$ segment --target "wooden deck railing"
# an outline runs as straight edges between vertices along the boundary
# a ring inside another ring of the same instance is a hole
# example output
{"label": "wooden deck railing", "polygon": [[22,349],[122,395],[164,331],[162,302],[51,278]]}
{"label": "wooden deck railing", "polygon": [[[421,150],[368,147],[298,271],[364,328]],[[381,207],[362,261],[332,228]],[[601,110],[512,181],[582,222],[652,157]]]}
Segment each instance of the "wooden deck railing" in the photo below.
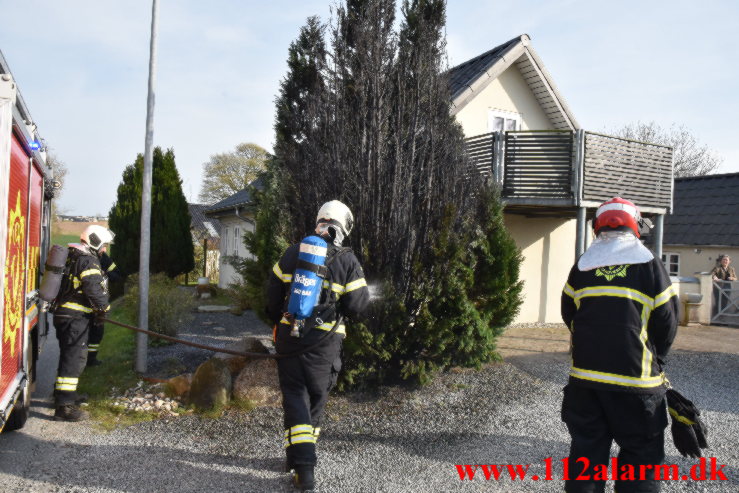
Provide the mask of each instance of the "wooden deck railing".
{"label": "wooden deck railing", "polygon": [[467,138],[467,149],[471,162],[480,173],[490,178],[500,186],[503,198],[510,204],[529,206],[593,207],[614,196],[619,195],[634,201],[645,211],[663,213],[672,207],[672,148],[634,141],[581,130],[574,131],[542,131],[515,131],[490,133]]}

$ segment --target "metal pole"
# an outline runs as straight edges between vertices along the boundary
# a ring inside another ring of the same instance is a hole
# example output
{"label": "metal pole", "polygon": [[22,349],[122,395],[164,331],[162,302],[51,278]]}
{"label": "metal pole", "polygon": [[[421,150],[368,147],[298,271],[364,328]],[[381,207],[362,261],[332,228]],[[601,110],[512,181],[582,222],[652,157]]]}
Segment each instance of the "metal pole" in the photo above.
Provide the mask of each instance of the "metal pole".
{"label": "metal pole", "polygon": [[587,209],[584,207],[580,207],[577,212],[576,231],[576,251],[575,260],[576,262],[583,253],[584,253],[585,249],[586,223],[587,223],[586,214]]}
{"label": "metal pole", "polygon": [[[147,107],[142,197],[139,277],[139,327],[148,328],[148,305],[149,283],[151,202],[153,143],[153,119],[155,99],[155,83],[157,22],[158,0],[152,0],[152,10],[149,69]],[[140,373],[145,373],[147,369],[147,357],[148,335],[141,333],[137,333],[136,340],[136,359],[135,370]]]}
{"label": "metal pole", "polygon": [[655,236],[654,241],[654,251],[656,258],[661,259],[662,255],[663,229],[664,215],[660,214],[655,217],[655,225],[654,232]]}

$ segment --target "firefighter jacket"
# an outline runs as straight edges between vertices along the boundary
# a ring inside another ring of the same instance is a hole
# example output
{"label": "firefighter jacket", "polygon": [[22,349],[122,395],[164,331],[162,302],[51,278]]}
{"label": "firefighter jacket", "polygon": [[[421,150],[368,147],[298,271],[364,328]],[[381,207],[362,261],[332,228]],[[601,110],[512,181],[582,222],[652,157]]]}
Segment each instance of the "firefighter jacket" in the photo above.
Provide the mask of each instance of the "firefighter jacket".
{"label": "firefighter jacket", "polygon": [[664,391],[662,366],[676,334],[678,307],[678,300],[668,275],[660,260],[653,259],[645,263],[603,267],[586,271],[579,270],[576,264],[571,270],[562,294],[561,305],[563,319],[571,332],[571,358],[570,383],[595,388],[641,393],[656,393]]}
{"label": "firefighter jacket", "polygon": [[91,251],[84,245],[74,244],[69,247],[68,265],[69,273],[67,279],[63,281],[56,308],[55,315],[79,317],[98,311],[107,311],[109,307],[109,298],[107,290],[107,280],[103,274],[99,259],[95,253]]}
{"label": "firefighter jacket", "polygon": [[116,265],[107,253],[102,253],[100,256],[101,269],[104,275],[109,281],[114,282],[121,281],[123,277]]}
{"label": "firefighter jacket", "polygon": [[[341,248],[329,243],[326,264],[329,272],[324,280],[318,304],[311,318],[313,323],[310,329],[331,330],[339,313],[349,317],[357,317],[365,310],[369,302],[369,293],[362,268],[353,252],[348,248]],[[283,316],[287,311],[291,281],[297,264],[300,243],[288,248],[279,261],[274,267],[269,281],[267,296],[267,313],[274,323],[290,324]],[[345,327],[342,323],[335,332],[345,335]]]}

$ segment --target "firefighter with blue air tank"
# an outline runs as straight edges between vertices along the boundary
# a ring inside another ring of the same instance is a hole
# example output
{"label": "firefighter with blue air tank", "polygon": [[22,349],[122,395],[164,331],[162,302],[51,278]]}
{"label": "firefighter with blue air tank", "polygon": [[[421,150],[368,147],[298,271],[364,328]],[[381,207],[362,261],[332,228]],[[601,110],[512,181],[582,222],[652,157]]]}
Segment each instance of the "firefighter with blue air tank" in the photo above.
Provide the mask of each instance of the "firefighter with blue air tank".
{"label": "firefighter with blue air tank", "polygon": [[341,366],[340,353],[345,332],[342,317],[357,317],[366,309],[370,297],[362,267],[350,248],[342,247],[342,243],[352,230],[353,216],[349,208],[339,200],[332,200],[321,207],[317,215],[315,234],[288,248],[273,269],[268,288],[267,312],[276,325],[275,337],[277,352],[281,354],[304,352],[296,356],[278,359],[278,373],[283,400],[284,430],[283,444],[286,451],[288,469],[293,471],[295,484],[302,492],[314,489],[314,468],[317,462],[316,443],[320,433],[321,419],[329,392],[336,382]]}
{"label": "firefighter with blue air tank", "polygon": [[[665,359],[676,335],[678,300],[670,279],[661,261],[639,241],[640,235],[648,225],[633,202],[617,197],[604,203],[597,209],[594,226],[597,237],[572,268],[561,297],[562,317],[571,332],[571,369],[562,404],[562,417],[572,438],[569,461],[569,479],[565,485],[565,492],[603,492],[607,483],[593,472],[608,466],[611,446],[614,440],[619,446],[617,465],[622,466],[660,465],[664,459],[664,430],[667,425]],[[618,476],[614,489],[619,493],[642,492],[659,492],[660,484],[652,478],[643,479]],[[587,479],[578,478],[582,473]]]}

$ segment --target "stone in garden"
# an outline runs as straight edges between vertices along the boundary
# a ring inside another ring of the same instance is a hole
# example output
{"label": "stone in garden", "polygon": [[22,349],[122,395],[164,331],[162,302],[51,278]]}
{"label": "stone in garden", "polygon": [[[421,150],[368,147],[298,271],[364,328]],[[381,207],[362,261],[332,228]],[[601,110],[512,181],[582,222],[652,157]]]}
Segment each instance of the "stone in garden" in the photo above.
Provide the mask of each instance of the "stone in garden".
{"label": "stone in garden", "polygon": [[209,313],[227,312],[231,309],[229,306],[217,305],[202,305],[197,308],[198,312]]}
{"label": "stone in garden", "polygon": [[231,376],[228,365],[221,359],[217,358],[211,358],[199,366],[193,376],[190,388],[189,402],[200,409],[209,409],[226,405],[229,401],[232,388],[232,383]]}
{"label": "stone in garden", "polygon": [[192,379],[192,374],[183,374],[168,380],[166,386],[167,392],[171,395],[173,395],[181,398],[186,397],[189,392]]}
{"label": "stone in garden", "polygon": [[[239,373],[246,363],[247,362],[247,358],[226,353],[216,352],[215,357],[224,361],[229,368],[230,373],[234,376]],[[243,353],[249,351],[251,347],[249,342],[244,339],[228,344],[223,348],[229,350]]]}
{"label": "stone in garden", "polygon": [[235,379],[233,393],[234,399],[243,400],[247,400],[257,407],[278,407],[281,403],[281,396],[277,373],[277,365],[274,359],[256,359],[247,363]]}

